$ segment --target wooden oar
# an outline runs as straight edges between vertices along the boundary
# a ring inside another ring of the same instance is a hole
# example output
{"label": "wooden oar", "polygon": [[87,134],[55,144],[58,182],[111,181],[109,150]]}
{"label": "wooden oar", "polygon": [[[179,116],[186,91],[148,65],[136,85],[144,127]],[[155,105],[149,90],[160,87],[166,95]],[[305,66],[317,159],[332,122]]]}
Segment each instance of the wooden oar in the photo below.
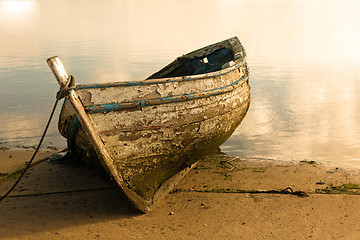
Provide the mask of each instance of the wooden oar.
{"label": "wooden oar", "polygon": [[[113,162],[113,161],[105,147],[103,142],[95,129],[91,119],[89,117],[85,111],[83,106],[79,98],[74,90],[69,90],[69,92],[66,96],[66,98],[69,102],[73,108],[80,122],[82,127],[86,134],[88,134],[89,144],[93,147],[97,154],[101,163],[107,171],[116,181],[120,186],[136,208],[142,212],[148,212],[151,204],[147,202],[143,199],[139,197],[136,193],[129,189],[118,172]],[[69,78],[69,76],[66,71],[62,62],[59,57],[55,56],[50,58],[46,61],[53,73],[61,88],[65,87]]]}

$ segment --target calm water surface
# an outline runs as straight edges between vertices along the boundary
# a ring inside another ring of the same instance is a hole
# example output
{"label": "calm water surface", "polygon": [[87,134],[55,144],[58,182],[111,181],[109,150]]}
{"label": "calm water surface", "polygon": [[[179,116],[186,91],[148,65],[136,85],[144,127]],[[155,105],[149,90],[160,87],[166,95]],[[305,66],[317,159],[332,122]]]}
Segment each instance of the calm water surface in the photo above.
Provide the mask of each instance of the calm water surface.
{"label": "calm water surface", "polygon": [[[35,145],[38,141],[51,109],[58,86],[45,61],[48,57],[59,55],[70,73],[81,83],[118,81],[144,79],[180,55],[212,43],[237,35],[247,51],[251,74],[252,100],[248,114],[234,134],[222,147],[223,151],[246,158],[260,157],[286,161],[307,159],[340,166],[360,167],[360,30],[360,1],[312,1],[196,0],[169,1],[163,0],[147,1],[127,0],[79,0],[75,1],[65,0],[50,1],[44,0],[0,0],[0,146]],[[55,119],[52,124],[44,146],[51,145],[65,148],[65,141],[58,133]]]}

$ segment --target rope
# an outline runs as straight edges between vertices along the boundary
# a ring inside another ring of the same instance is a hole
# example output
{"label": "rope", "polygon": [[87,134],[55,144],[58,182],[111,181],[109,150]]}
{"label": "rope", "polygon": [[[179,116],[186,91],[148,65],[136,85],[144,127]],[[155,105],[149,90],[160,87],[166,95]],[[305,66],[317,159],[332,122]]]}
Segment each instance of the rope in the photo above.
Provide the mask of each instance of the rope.
{"label": "rope", "polygon": [[194,189],[175,189],[171,191],[171,193],[182,192],[192,192],[211,193],[240,193],[259,194],[286,194],[295,195],[301,197],[309,197],[309,196],[306,192],[302,191],[294,191],[289,187],[286,188],[281,190],[251,190],[231,189],[198,189],[200,190]]}
{"label": "rope", "polygon": [[75,79],[76,78],[71,75],[70,75],[65,85],[62,87],[60,89],[57,93],[55,98],[59,100],[65,97],[69,92],[69,91],[74,89],[76,88]]}
{"label": "rope", "polygon": [[8,198],[16,198],[29,197],[33,197],[49,195],[63,194],[70,193],[91,192],[89,191],[101,191],[113,189],[117,189],[116,188],[112,186],[113,187],[103,187],[86,189],[70,190],[63,191],[49,192],[40,193],[22,194],[8,196]]}
{"label": "rope", "polygon": [[51,122],[53,116],[56,109],[57,104],[59,100],[57,98],[56,100],[51,113],[48,121],[41,138],[39,143],[33,155],[28,163],[22,173],[17,180],[13,185],[8,191],[7,193],[3,195],[0,199],[0,202],[6,198],[14,189],[20,181],[24,175],[31,165],[36,155],[37,154],[44,139],[49,126]]}
{"label": "rope", "polygon": [[43,141],[47,132],[47,131],[52,119],[57,106],[58,101],[66,96],[69,92],[71,90],[75,88],[75,79],[74,77],[70,75],[68,80],[64,87],[60,88],[56,95],[56,100],[55,102],[48,121],[38,145],[33,155],[27,164],[25,168],[22,173],[17,180],[9,190],[0,198],[0,202],[6,198],[14,189],[15,188],[31,165],[40,148]]}

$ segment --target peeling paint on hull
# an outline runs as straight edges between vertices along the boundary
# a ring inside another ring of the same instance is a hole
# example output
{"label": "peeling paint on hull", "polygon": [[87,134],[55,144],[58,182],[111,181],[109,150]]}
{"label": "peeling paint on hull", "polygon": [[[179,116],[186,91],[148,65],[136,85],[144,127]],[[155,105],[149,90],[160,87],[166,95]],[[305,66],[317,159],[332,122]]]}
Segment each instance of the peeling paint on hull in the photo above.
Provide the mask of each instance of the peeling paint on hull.
{"label": "peeling paint on hull", "polygon": [[[235,37],[190,53],[179,58],[144,81],[134,82],[78,85],[76,89],[85,109],[111,158],[112,163],[123,182],[119,183],[121,187],[123,183],[136,194],[141,203],[128,196],[138,210],[146,212],[164,196],[198,160],[218,148],[235,130],[245,116],[250,104],[249,74],[246,62],[246,54],[237,38]],[[87,133],[78,124],[75,113],[69,103],[65,100],[59,121],[59,132],[66,137],[74,150],[81,153],[86,160],[95,164],[100,164],[111,175],[108,166],[104,166],[88,141]],[[175,76],[179,74],[191,71],[200,65],[204,70],[198,74],[186,76]],[[216,70],[218,64],[221,68]]]}

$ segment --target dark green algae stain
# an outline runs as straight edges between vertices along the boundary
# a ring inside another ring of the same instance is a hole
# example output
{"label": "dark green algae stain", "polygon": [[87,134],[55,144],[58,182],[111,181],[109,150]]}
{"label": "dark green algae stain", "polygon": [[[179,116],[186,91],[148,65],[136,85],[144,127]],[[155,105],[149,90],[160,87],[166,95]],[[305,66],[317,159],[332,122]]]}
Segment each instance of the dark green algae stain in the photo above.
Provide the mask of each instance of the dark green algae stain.
{"label": "dark green algae stain", "polygon": [[345,183],[338,186],[332,186],[321,189],[317,189],[316,188],[315,193],[322,194],[343,194],[356,195],[360,195],[360,184],[352,183]]}
{"label": "dark green algae stain", "polygon": [[130,188],[136,192],[140,196],[149,201],[154,195],[161,185],[163,183],[170,178],[180,171],[194,163],[199,160],[203,159],[207,156],[213,154],[218,151],[218,147],[226,141],[232,134],[240,123],[243,118],[243,115],[238,119],[242,119],[234,123],[231,128],[227,133],[220,135],[215,134],[211,137],[209,139],[203,140],[199,143],[194,143],[190,149],[187,153],[181,156],[175,154],[165,157],[161,161],[161,165],[156,166],[156,168],[149,169],[149,171],[142,171],[141,173],[135,174],[129,179],[124,180],[129,184]]}
{"label": "dark green algae stain", "polygon": [[[9,173],[0,173],[0,184],[9,180],[16,179],[21,175],[26,168],[28,163],[25,163],[25,167],[19,169]],[[33,163],[32,163],[30,167],[36,166],[38,164],[47,160],[49,158],[45,158],[37,161]]]}
{"label": "dark green algae stain", "polygon": [[303,160],[299,162],[302,162],[300,163],[313,164],[317,164],[317,162],[312,160]]}

